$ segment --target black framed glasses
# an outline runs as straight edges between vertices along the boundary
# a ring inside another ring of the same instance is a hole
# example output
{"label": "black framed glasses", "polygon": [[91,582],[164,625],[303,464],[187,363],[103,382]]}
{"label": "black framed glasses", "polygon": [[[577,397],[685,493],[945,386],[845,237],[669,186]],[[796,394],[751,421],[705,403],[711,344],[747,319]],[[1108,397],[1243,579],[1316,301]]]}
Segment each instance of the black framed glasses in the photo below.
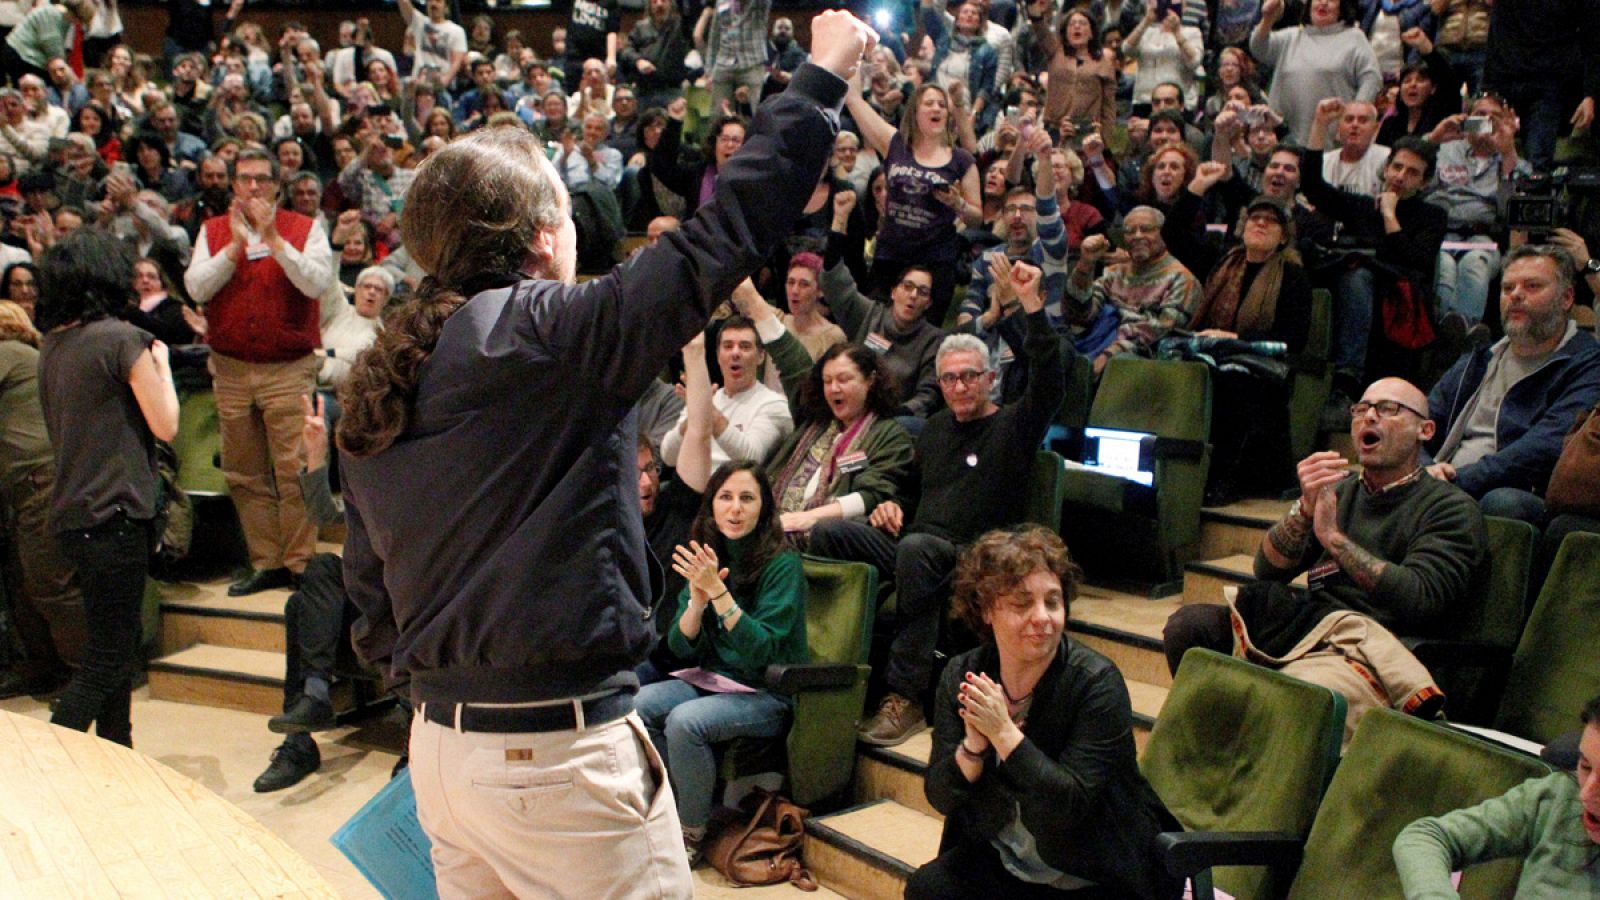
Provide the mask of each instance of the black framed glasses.
{"label": "black framed glasses", "polygon": [[901,288],[912,292],[918,296],[925,298],[931,297],[931,286],[919,284],[909,279],[904,279],[897,285]]}
{"label": "black framed glasses", "polygon": [[1401,411],[1409,412],[1425,420],[1429,417],[1426,414],[1404,404],[1391,400],[1374,402],[1359,401],[1349,406],[1349,412],[1353,419],[1364,417],[1369,411],[1376,410],[1380,418],[1393,418],[1399,415]]}
{"label": "black framed glasses", "polygon": [[939,383],[945,387],[953,387],[958,383],[964,386],[971,387],[978,383],[984,376],[988,374],[988,370],[969,369],[958,372],[948,372],[940,374],[938,378]]}

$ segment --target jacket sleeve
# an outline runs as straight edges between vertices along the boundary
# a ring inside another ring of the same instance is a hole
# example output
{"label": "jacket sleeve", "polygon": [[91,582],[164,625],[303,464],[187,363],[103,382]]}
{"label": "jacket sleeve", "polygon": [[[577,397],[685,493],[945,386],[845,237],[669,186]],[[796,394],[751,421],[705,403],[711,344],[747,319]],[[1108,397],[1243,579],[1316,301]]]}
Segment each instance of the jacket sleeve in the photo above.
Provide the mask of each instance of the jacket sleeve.
{"label": "jacket sleeve", "polygon": [[1302,190],[1309,202],[1324,214],[1347,225],[1353,225],[1365,218],[1369,223],[1377,214],[1374,198],[1347,191],[1328,184],[1323,177],[1323,163],[1324,151],[1306,150],[1302,167]]}
{"label": "jacket sleeve", "polygon": [[1549,790],[1553,779],[1568,776],[1556,775],[1524,782],[1503,795],[1485,801],[1475,806],[1417,820],[1403,829],[1395,839],[1392,850],[1405,897],[1412,900],[1454,900],[1458,897],[1450,875],[1475,863],[1502,858],[1526,858],[1540,841],[1539,820],[1578,814],[1577,803],[1569,809],[1559,808]]}
{"label": "jacket sleeve", "polygon": [[680,592],[671,623],[667,633],[668,646],[674,656],[682,660],[689,661],[697,660],[700,655],[700,649],[706,636],[704,623],[701,633],[692,641],[682,634],[680,623],[687,606],[689,598],[689,589],[686,585]]}
{"label": "jacket sleeve", "polygon": [[873,426],[876,433],[869,436],[867,469],[852,480],[851,492],[860,496],[864,505],[863,515],[869,515],[881,502],[899,499],[913,462],[914,448],[911,438],[901,425],[892,420],[882,420]]}
{"label": "jacket sleeve", "polygon": [[918,417],[925,418],[940,408],[943,398],[938,386],[936,361],[938,347],[943,339],[942,335],[936,340],[930,341],[925,345],[916,376],[917,380],[915,392],[903,405],[905,413]]}
{"label": "jacket sleeve", "polygon": [[786,400],[775,397],[762,405],[742,430],[730,424],[712,440],[732,459],[759,463],[766,459],[768,455],[793,429],[794,425]]}
{"label": "jacket sleeve", "polygon": [[1427,203],[1417,202],[1414,214],[1408,216],[1398,231],[1385,235],[1379,240],[1377,258],[1403,272],[1418,274],[1419,282],[1415,286],[1421,291],[1431,295],[1434,285],[1434,275],[1437,269],[1437,258],[1448,229],[1447,215],[1442,208]]}
{"label": "jacket sleeve", "polygon": [[646,167],[652,177],[675,194],[684,195],[689,191],[689,175],[679,164],[679,157],[683,124],[681,120],[669,118],[654,149],[647,149]]}
{"label": "jacket sleeve", "polygon": [[1545,391],[1546,408],[1523,434],[1458,472],[1456,484],[1476,499],[1498,486],[1531,490],[1542,494],[1563,448],[1564,438],[1579,415],[1595,406],[1600,399],[1600,350],[1591,350],[1569,360],[1560,378]]}
{"label": "jacket sleeve", "polygon": [[351,640],[356,653],[363,662],[380,669],[387,687],[410,680],[408,674],[394,671],[391,658],[399,635],[392,603],[384,581],[384,563],[373,546],[359,509],[359,500],[347,493],[346,514],[347,535],[344,550],[343,565],[346,594],[359,613],[351,627]]}
{"label": "jacket sleeve", "polygon": [[805,411],[801,406],[804,386],[809,379],[814,364],[806,349],[788,328],[778,324],[781,334],[769,340],[766,334],[760,334],[770,363],[776,366],[789,407],[792,422],[798,423],[805,419]]}
{"label": "jacket sleeve", "polygon": [[716,180],[715,196],[681,227],[604,277],[575,285],[535,282],[532,291],[519,287],[517,301],[526,306],[539,344],[570,370],[592,379],[613,395],[632,403],[689,339],[705,326],[713,307],[724,301],[744,278],[756,272],[799,217],[831,153],[837,119],[823,110],[836,110],[846,89],[843,79],[809,63],[800,69],[787,89],[764,104],[756,114],[746,146],[723,166]]}
{"label": "jacket sleeve", "polygon": [[977,783],[968,782],[955,760],[956,747],[965,735],[965,727],[957,712],[956,690],[965,674],[964,667],[952,664],[944,667],[936,693],[931,747],[924,788],[926,797],[933,808],[948,817],[969,801],[977,784],[992,776],[991,766],[986,765]]}

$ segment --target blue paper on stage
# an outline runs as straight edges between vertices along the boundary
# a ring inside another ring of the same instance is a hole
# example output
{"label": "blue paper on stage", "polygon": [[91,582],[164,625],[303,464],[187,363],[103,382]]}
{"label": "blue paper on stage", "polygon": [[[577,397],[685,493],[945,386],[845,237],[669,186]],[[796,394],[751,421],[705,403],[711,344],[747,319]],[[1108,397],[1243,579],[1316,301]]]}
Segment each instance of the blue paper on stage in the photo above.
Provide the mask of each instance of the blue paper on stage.
{"label": "blue paper on stage", "polygon": [[431,843],[420,825],[409,770],[391,780],[329,839],[383,895],[391,900],[437,900],[438,896],[430,854]]}

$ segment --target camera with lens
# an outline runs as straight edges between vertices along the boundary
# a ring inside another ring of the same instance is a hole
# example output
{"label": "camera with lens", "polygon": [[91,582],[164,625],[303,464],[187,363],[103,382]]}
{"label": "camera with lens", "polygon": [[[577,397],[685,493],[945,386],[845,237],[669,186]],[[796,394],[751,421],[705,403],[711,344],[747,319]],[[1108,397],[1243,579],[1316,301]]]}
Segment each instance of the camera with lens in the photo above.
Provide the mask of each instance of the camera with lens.
{"label": "camera with lens", "polygon": [[1600,167],[1571,167],[1563,166],[1548,174],[1534,173],[1517,177],[1506,207],[1507,225],[1510,230],[1527,232],[1531,240],[1543,240],[1557,227],[1572,227],[1578,214],[1578,207],[1585,194],[1600,193]]}

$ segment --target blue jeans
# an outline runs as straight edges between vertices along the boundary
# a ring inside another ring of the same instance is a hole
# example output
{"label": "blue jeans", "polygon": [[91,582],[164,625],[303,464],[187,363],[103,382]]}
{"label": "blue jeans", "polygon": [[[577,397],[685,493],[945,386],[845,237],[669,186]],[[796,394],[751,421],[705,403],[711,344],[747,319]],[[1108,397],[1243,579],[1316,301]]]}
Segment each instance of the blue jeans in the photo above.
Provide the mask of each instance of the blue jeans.
{"label": "blue jeans", "polygon": [[1567,125],[1567,119],[1576,103],[1566,103],[1561,85],[1540,82],[1489,85],[1509,101],[1520,117],[1526,156],[1536,171],[1549,172],[1553,168],[1557,142]]}
{"label": "blue jeans", "polygon": [[1545,512],[1545,504],[1542,498],[1528,491],[1503,487],[1490,490],[1479,499],[1480,509],[1483,515],[1519,520],[1538,527],[1543,523]]}
{"label": "blue jeans", "polygon": [[1375,302],[1376,278],[1372,270],[1363,266],[1348,270],[1340,276],[1334,311],[1335,341],[1332,354],[1335,372],[1352,375],[1359,381],[1364,370]]}
{"label": "blue jeans", "polygon": [[716,694],[704,692],[678,679],[670,678],[641,688],[636,701],[636,709],[665,764],[674,788],[681,825],[686,828],[702,828],[709,817],[715,783],[716,763],[712,745],[739,737],[774,737],[782,733],[791,712],[787,702],[768,692]]}
{"label": "blue jeans", "polygon": [[[1451,312],[1459,313],[1472,323],[1480,322],[1483,318],[1488,299],[1491,280],[1500,269],[1501,255],[1497,246],[1487,243],[1484,249],[1467,251],[1440,251],[1436,279],[1437,313],[1440,318]],[[1448,234],[1445,240],[1464,240],[1460,235]]]}

